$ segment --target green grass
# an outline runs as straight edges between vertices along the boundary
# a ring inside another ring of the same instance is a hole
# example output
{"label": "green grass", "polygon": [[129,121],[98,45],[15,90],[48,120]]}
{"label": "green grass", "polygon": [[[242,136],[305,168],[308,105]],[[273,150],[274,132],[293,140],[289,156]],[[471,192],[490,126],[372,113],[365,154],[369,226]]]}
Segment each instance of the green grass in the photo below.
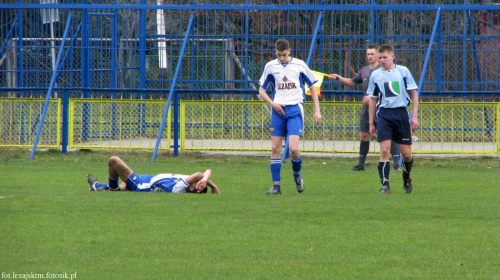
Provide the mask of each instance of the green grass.
{"label": "green grass", "polygon": [[[207,156],[199,154],[184,154],[179,157],[162,154],[151,164],[151,153],[136,153],[88,151],[63,155],[59,152],[37,152],[35,160],[29,161],[29,152],[16,150],[0,150],[0,175],[5,183],[0,186],[1,236],[0,273],[77,273],[77,279],[499,279],[500,264],[499,260],[500,162],[497,158],[416,159],[413,174],[415,188],[411,195],[404,194],[399,173],[391,173],[392,195],[378,195],[379,182],[375,157],[368,160],[371,164],[364,173],[345,172],[356,164],[356,159],[304,157],[303,174],[307,191],[298,195],[293,184],[290,162],[282,166],[283,196],[264,196],[270,185],[269,158],[258,157]],[[167,172],[190,173],[211,167],[214,171],[213,180],[221,187],[222,195],[205,195],[119,192],[89,192],[85,176],[90,171],[100,179],[107,179],[107,159],[114,154],[121,156],[138,174]]]}

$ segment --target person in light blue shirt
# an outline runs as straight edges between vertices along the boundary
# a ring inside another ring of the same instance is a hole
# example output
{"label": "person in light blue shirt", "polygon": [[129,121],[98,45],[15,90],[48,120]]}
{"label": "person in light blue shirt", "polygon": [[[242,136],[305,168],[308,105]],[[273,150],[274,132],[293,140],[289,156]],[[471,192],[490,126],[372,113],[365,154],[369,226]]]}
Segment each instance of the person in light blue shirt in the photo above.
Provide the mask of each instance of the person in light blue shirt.
{"label": "person in light blue shirt", "polygon": [[[389,45],[383,45],[378,48],[379,62],[382,67],[374,71],[370,77],[367,92],[371,98],[369,102],[369,117],[370,133],[373,137],[377,133],[377,140],[380,144],[380,159],[378,167],[381,184],[380,194],[390,194],[389,175],[390,171],[389,154],[392,141],[399,144],[400,151],[403,158],[403,170],[402,174],[406,193],[411,193],[413,188],[412,181],[410,174],[413,164],[413,158],[411,152],[411,148],[412,140],[411,133],[417,129],[418,125],[417,114],[418,116],[418,101],[417,86],[410,72],[405,66],[397,65],[394,63],[395,57],[394,49]],[[410,120],[410,114],[407,108],[412,103],[412,114]]]}
{"label": "person in light blue shirt", "polygon": [[[369,120],[369,102],[370,98],[367,92],[369,80],[370,77],[373,72],[381,67],[378,60],[377,44],[372,44],[367,47],[366,55],[369,65],[360,69],[356,76],[351,79],[343,77],[341,75],[333,73],[328,76],[331,80],[336,80],[347,86],[354,86],[361,83],[362,88],[365,93],[365,95],[362,102],[363,104],[359,122],[360,136],[360,141],[359,160],[357,165],[349,171],[365,171],[365,162],[369,151],[370,145]],[[398,146],[394,141],[391,146],[391,154],[393,158],[394,171],[397,172],[401,171],[400,166],[400,152]]]}

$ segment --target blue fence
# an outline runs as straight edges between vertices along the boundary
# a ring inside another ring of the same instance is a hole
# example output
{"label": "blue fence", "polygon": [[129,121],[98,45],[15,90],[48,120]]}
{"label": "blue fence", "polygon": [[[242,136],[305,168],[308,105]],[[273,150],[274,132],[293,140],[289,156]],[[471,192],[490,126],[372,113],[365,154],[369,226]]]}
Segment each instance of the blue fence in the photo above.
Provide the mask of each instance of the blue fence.
{"label": "blue fence", "polygon": [[[305,60],[309,58],[311,68],[318,71],[352,77],[357,70],[367,64],[365,53],[366,45],[388,43],[396,48],[397,63],[408,66],[416,80],[422,79],[421,94],[423,100],[498,101],[500,97],[500,5],[485,0],[455,1],[422,0],[418,1],[370,0],[303,1],[211,0],[202,1],[138,0],[121,1],[115,0],[4,0],[0,7],[0,97],[62,97],[65,92],[70,97],[160,99],[167,99],[172,88],[174,108],[178,108],[178,99],[213,99],[252,100],[257,98],[258,81],[265,63],[274,58],[274,40],[281,38],[287,38],[292,44],[292,55]],[[357,100],[362,94],[361,88],[348,88],[338,82],[325,80],[322,87],[322,101]],[[191,14],[193,18],[191,26],[187,31]],[[423,67],[428,53],[427,67]],[[183,56],[180,48],[185,43]]]}

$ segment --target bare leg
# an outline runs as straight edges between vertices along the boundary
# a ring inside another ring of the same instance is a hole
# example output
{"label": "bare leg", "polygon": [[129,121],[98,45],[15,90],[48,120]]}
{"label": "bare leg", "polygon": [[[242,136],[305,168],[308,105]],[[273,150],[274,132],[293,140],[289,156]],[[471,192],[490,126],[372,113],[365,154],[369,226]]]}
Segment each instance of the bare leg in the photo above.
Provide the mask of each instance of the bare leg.
{"label": "bare leg", "polygon": [[[116,156],[114,156],[109,159],[108,164],[108,185],[111,190],[125,190],[126,185],[124,182],[132,175],[133,171],[130,167],[128,167],[122,159]],[[118,185],[118,180],[120,178],[123,180],[122,184]]]}
{"label": "bare leg", "polygon": [[109,176],[113,178],[118,178],[118,177],[122,179],[122,181],[125,181],[132,175],[133,171],[122,159],[116,156],[114,156],[109,159],[108,164],[108,168]]}

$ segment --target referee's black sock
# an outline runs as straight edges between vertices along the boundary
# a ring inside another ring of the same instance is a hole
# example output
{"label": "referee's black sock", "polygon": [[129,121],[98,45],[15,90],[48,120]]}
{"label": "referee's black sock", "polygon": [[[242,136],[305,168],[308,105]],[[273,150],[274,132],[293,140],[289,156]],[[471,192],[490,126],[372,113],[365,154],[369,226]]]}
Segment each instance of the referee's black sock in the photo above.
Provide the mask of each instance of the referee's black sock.
{"label": "referee's black sock", "polygon": [[403,161],[403,171],[402,173],[403,179],[410,179],[410,173],[412,169],[413,163],[414,161],[412,156],[411,162],[410,160],[409,162]]}
{"label": "referee's black sock", "polygon": [[360,145],[359,160],[358,166],[364,167],[365,165],[366,158],[369,151],[369,147],[370,143],[369,141],[360,141]]}

